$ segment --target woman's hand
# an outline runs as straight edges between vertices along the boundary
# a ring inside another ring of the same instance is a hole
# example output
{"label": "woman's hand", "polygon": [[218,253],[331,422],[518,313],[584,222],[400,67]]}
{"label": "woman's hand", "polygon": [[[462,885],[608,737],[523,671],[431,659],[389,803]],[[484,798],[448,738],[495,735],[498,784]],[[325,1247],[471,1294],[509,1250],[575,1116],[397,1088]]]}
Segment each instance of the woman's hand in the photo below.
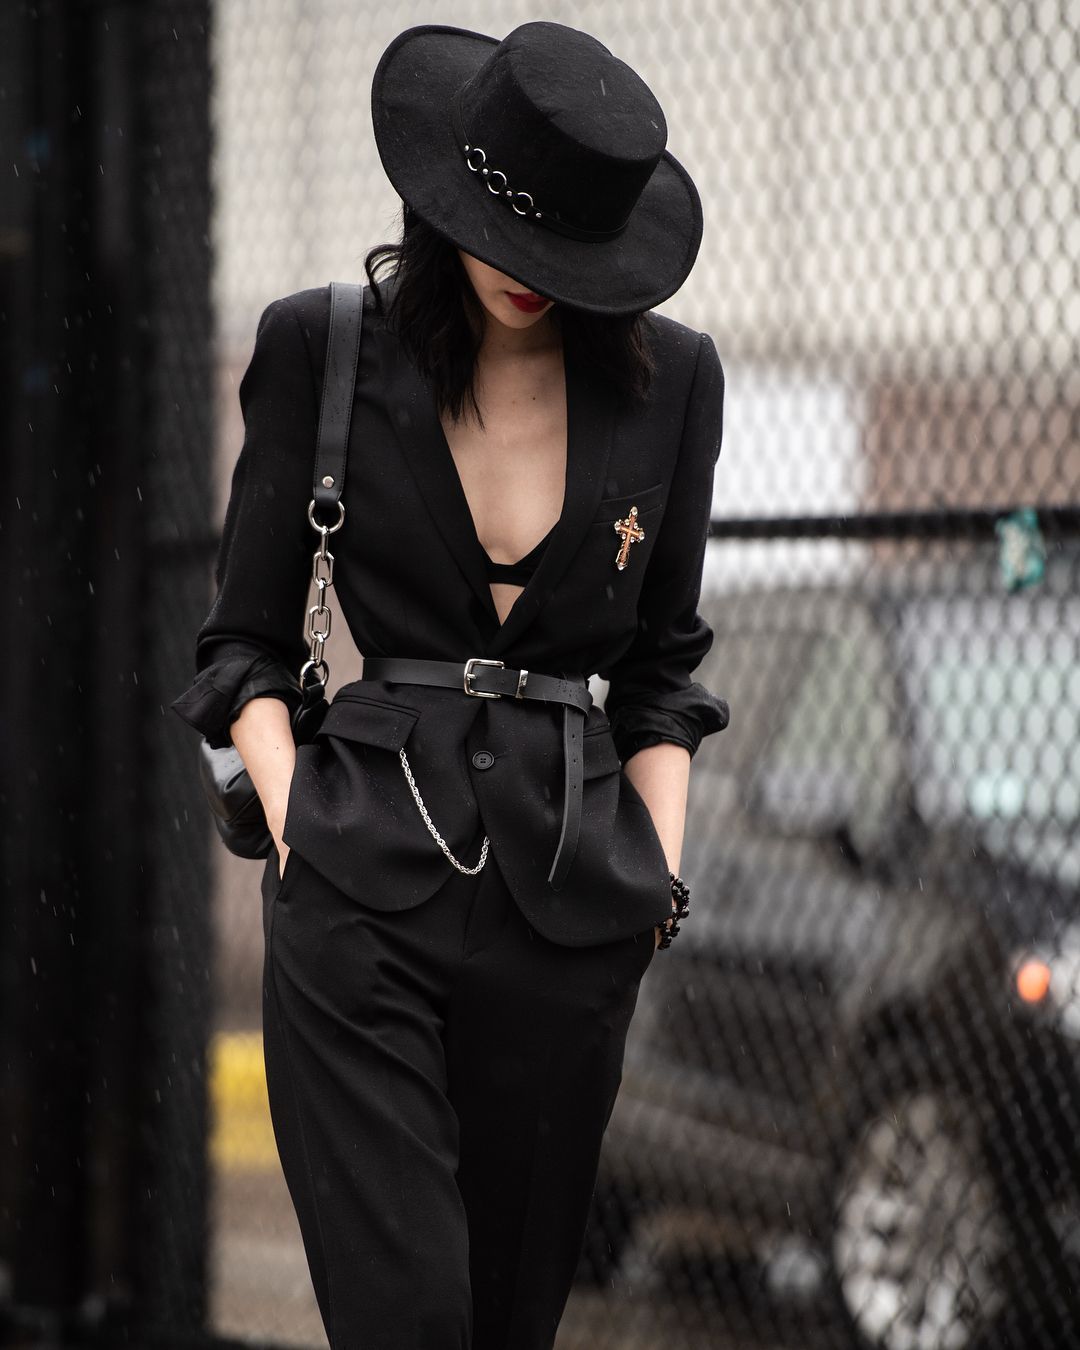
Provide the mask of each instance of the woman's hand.
{"label": "woman's hand", "polygon": [[284,810],[279,810],[272,819],[268,813],[268,825],[277,855],[279,880],[283,878],[286,862],[290,849],[283,839],[284,817]]}
{"label": "woman's hand", "polygon": [[[655,925],[655,939],[654,952],[659,945],[664,931],[670,926],[670,921],[662,925]],[[674,896],[672,899],[672,908],[673,918],[676,911]]]}
{"label": "woman's hand", "polygon": [[282,839],[289,793],[296,762],[296,750],[287,706],[283,700],[272,696],[253,698],[246,703],[231,728],[233,743],[240,754],[262,803],[278,858],[279,881],[283,876],[289,847]]}
{"label": "woman's hand", "polygon": [[285,829],[285,805],[281,805],[282,801],[288,805],[290,788],[286,786],[284,795],[278,793],[275,799],[279,805],[272,811],[266,811],[266,824],[278,855],[278,880],[285,876],[285,861],[289,856],[289,846],[285,841],[284,835]]}
{"label": "woman's hand", "polygon": [[646,806],[666,858],[669,869],[678,875],[684,832],[691,756],[684,747],[668,742],[663,742],[642,749],[628,759],[623,766],[626,776],[638,792]]}
{"label": "woman's hand", "polygon": [[[684,829],[691,757],[686,748],[670,743],[660,743],[637,752],[627,760],[623,768],[645,803],[664,851],[670,871],[678,875]],[[655,925],[654,950],[659,946],[665,925]],[[672,914],[676,912],[675,900],[672,896]]]}

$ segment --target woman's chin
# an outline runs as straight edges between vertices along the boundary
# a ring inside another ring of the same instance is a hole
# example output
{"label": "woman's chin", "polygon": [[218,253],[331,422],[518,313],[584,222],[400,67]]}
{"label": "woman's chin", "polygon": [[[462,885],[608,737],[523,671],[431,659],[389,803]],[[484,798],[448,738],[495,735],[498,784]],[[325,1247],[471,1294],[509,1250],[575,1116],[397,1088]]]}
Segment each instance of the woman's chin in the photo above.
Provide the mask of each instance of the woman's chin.
{"label": "woman's chin", "polygon": [[524,330],[530,328],[543,319],[550,311],[550,305],[539,311],[531,313],[519,310],[505,296],[501,301],[491,305],[484,305],[489,315],[505,327],[516,330]]}

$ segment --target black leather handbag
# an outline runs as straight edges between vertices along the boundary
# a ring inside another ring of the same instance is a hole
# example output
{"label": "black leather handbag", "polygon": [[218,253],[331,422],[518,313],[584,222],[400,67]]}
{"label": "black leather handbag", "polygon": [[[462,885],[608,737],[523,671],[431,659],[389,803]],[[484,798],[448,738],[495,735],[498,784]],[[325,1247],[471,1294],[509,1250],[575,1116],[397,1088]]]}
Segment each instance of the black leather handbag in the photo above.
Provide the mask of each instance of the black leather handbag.
{"label": "black leather handbag", "polygon": [[[324,691],[330,674],[323,650],[332,624],[326,593],[333,583],[333,555],[328,548],[328,537],[343,526],[345,511],[341,496],[344,485],[348,443],[359,357],[362,316],[362,286],[350,283],[331,283],[331,307],[326,363],[316,443],[312,498],[307,509],[308,521],[320,538],[313,559],[312,578],[317,591],[317,603],[308,609],[306,631],[310,652],[299,674],[301,701],[290,718],[296,745],[309,743],[317,733],[328,706]],[[238,751],[232,745],[214,749],[203,739],[200,749],[199,774],[219,834],[229,851],[246,858],[266,858],[275,847],[262,804]]]}

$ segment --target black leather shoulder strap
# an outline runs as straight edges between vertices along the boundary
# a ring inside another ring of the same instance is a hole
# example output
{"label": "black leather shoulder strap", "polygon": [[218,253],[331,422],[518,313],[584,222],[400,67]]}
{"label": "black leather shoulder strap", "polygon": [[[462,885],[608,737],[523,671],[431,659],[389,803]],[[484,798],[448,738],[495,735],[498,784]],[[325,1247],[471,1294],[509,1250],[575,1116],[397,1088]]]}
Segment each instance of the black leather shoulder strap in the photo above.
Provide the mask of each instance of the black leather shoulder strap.
{"label": "black leather shoulder strap", "polygon": [[314,470],[313,494],[316,518],[323,524],[332,526],[337,521],[337,509],[344,486],[348,443],[358,367],[363,309],[363,288],[361,284],[333,282],[330,287],[331,305],[326,362],[320,409]]}

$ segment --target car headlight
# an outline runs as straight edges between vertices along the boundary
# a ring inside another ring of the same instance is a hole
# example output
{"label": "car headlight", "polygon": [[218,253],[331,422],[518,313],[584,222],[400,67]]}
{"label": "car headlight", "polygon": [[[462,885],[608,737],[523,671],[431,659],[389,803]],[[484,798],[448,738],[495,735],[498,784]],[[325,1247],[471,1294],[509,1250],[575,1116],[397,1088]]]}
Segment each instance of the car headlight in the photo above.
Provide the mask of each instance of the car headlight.
{"label": "car headlight", "polygon": [[1029,955],[1021,957],[1015,973],[1015,986],[1017,994],[1024,1003],[1033,1005],[1043,1003],[1048,998],[1053,980],[1053,970],[1050,962],[1038,956]]}
{"label": "car headlight", "polygon": [[1016,953],[1012,968],[1012,981],[1015,994],[1025,1006],[1030,1008],[1045,1007],[1064,1033],[1080,1039],[1080,923],[1072,923],[1064,930],[1052,948],[1044,949],[1025,948]]}

